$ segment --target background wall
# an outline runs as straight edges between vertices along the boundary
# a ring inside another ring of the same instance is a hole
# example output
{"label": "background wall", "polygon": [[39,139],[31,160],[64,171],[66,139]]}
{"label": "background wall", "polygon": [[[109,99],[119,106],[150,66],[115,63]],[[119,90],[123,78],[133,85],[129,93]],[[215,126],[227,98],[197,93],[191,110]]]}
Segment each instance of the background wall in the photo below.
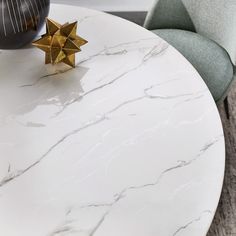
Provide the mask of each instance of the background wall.
{"label": "background wall", "polygon": [[62,3],[78,5],[85,7],[101,10],[106,11],[147,11],[150,7],[153,1],[154,0],[52,0],[52,2]]}

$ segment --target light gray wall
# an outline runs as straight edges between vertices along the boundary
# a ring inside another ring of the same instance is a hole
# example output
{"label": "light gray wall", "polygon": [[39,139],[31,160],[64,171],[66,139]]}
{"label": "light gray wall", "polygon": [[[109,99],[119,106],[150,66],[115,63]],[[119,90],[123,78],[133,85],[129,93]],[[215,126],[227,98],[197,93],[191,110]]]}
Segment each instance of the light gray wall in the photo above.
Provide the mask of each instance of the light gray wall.
{"label": "light gray wall", "polygon": [[154,0],[50,0],[53,2],[78,5],[81,6],[100,10],[107,11],[147,11],[150,7],[153,1]]}

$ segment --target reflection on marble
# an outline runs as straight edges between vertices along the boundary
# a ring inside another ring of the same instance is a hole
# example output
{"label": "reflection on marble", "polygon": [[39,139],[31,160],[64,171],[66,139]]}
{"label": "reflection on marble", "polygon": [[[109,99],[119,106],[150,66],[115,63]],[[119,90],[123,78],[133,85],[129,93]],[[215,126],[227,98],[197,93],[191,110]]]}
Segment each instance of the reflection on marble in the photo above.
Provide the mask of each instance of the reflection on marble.
{"label": "reflection on marble", "polygon": [[[9,236],[134,236],[177,236],[182,235],[201,236],[205,235],[214,215],[221,189],[224,169],[224,137],[219,117],[213,100],[207,88],[198,74],[183,56],[161,39],[141,27],[112,16],[90,10],[68,6],[52,5],[51,18],[61,22],[79,19],[79,34],[90,42],[77,57],[77,65],[74,70],[63,65],[53,66],[43,65],[43,53],[31,47],[15,51],[0,51],[0,58],[0,235]],[[70,11],[71,19],[63,13]]]}

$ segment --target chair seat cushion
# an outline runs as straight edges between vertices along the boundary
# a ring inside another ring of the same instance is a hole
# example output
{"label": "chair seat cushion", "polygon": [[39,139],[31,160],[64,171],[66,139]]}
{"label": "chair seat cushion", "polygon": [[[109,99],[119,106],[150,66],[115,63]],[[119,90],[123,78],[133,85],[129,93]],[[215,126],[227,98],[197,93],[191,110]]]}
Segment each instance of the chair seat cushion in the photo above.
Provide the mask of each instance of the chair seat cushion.
{"label": "chair seat cushion", "polygon": [[225,94],[233,79],[233,66],[230,58],[227,52],[223,48],[213,41],[202,36],[196,33],[191,32],[182,30],[172,29],[159,29],[157,30],[153,30],[153,32],[162,38],[179,51],[195,68],[199,73],[207,85],[213,96],[216,102],[220,100]]}

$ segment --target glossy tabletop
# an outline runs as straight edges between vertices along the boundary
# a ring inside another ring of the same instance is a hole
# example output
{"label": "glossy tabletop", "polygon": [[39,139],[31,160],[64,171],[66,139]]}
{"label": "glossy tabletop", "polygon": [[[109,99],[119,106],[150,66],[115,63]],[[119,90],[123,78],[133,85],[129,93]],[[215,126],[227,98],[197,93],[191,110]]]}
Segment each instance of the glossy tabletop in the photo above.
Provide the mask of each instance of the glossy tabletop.
{"label": "glossy tabletop", "polygon": [[79,20],[78,34],[89,41],[77,56],[77,65],[75,70],[63,65],[44,65],[44,54],[40,50],[30,47],[14,51],[0,51],[0,235],[9,236],[205,236],[215,213],[222,186],[225,156],[223,131],[217,109],[208,89],[197,72],[184,57],[160,38],[148,31],[128,21],[100,12],[77,7],[61,5],[52,5],[50,17],[60,23]]}

